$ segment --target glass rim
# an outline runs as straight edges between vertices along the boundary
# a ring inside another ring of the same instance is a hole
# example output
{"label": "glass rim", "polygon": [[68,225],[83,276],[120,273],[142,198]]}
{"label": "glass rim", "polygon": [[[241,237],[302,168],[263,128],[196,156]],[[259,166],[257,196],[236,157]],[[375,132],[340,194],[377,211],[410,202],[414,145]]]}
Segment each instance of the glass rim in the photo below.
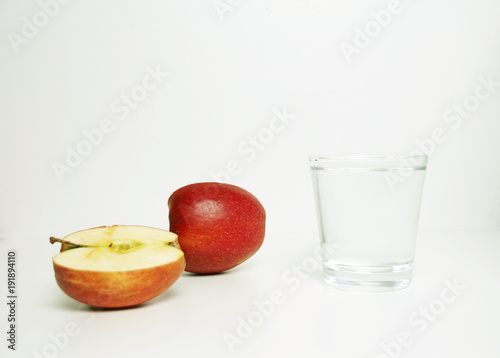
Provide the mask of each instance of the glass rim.
{"label": "glass rim", "polygon": [[409,159],[416,159],[418,158],[427,160],[430,157],[426,154],[412,155],[397,154],[389,155],[375,155],[353,154],[347,154],[345,155],[313,155],[309,156],[309,161],[365,161],[389,161]]}
{"label": "glass rim", "polygon": [[376,171],[380,170],[384,171],[421,170],[426,170],[429,156],[425,154],[413,155],[405,155],[395,154],[393,155],[336,155],[332,156],[322,155],[317,155],[309,156],[309,162],[311,169],[339,170],[358,171]]}

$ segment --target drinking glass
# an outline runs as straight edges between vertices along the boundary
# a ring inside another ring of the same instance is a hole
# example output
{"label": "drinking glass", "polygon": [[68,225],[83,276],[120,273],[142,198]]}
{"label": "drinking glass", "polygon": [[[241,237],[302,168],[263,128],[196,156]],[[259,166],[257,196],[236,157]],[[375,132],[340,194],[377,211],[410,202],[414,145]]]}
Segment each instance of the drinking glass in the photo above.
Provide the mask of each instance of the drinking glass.
{"label": "drinking glass", "polygon": [[309,160],[315,198],[325,282],[337,288],[345,290],[373,292],[398,290],[407,287],[412,279],[416,240],[421,199],[428,158],[425,154],[414,156],[310,156]]}

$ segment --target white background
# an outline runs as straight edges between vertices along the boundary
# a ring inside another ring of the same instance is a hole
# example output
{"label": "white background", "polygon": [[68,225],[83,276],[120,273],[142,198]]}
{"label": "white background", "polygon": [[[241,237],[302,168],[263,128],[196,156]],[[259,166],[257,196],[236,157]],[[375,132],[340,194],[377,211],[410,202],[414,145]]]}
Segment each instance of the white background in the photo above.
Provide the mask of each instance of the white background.
{"label": "white background", "polygon": [[[0,102],[1,203],[0,232],[4,235],[57,234],[102,224],[131,223],[166,227],[166,199],[176,188],[192,182],[213,180],[209,173],[221,171],[231,159],[240,162],[240,173],[230,180],[258,195],[269,213],[268,228],[272,231],[293,230],[306,231],[316,226],[307,158],[312,154],[363,153],[410,153],[438,127],[445,131],[447,139],[436,146],[430,162],[421,220],[422,229],[500,229],[500,141],[500,87],[457,127],[444,120],[445,113],[474,93],[480,77],[500,80],[500,3],[492,1],[401,1],[389,24],[348,62],[341,48],[342,42],[353,46],[357,28],[364,29],[374,18],[372,14],[388,8],[386,1],[246,1],[219,16],[211,1],[123,1],[91,2],[72,1],[62,6],[32,38],[14,48],[8,34],[22,35],[24,19],[32,19],[42,8],[35,2],[0,2]],[[96,129],[103,117],[114,121],[114,131],[59,182],[52,166],[55,161],[65,165],[68,147],[75,148],[85,138],[81,131]],[[123,121],[111,109],[112,103],[141,83],[149,66],[170,73]],[[296,117],[252,158],[238,151],[239,145],[269,126],[274,110],[285,109]]]}
{"label": "white background", "polygon": [[[308,162],[308,155],[358,153],[374,154],[409,153],[423,146],[431,153],[424,192],[420,222],[422,230],[499,230],[500,222],[500,2],[485,0],[400,1],[290,0],[221,1],[227,9],[218,11],[213,0],[165,1],[70,1],[62,3],[0,0],[0,234],[2,249],[25,243],[48,246],[48,236],[63,236],[78,229],[111,224],[137,224],[168,228],[166,200],[175,189],[192,182],[211,181],[230,165],[238,174],[229,176],[229,181],[254,193],[266,207],[268,237],[260,255],[281,262],[266,249],[289,245],[286,233],[302,236],[307,248],[315,244],[316,222]],[[108,118],[113,127],[81,162],[58,176],[53,163],[65,165],[68,154],[86,140],[84,132],[96,130]],[[145,100],[128,107],[129,115],[123,120],[113,104],[133,94],[145,94]],[[144,79],[155,68],[162,74],[154,89],[139,92]],[[289,123],[270,133],[276,111],[289,113]],[[487,80],[495,82],[486,99],[476,99],[478,85]],[[356,53],[347,54],[341,49],[357,44]],[[457,105],[475,109],[458,115]],[[251,147],[251,137],[261,138],[257,149]],[[435,132],[441,133],[439,143],[430,141]],[[56,249],[50,246],[45,252],[50,256]],[[44,283],[54,285],[51,275]]]}

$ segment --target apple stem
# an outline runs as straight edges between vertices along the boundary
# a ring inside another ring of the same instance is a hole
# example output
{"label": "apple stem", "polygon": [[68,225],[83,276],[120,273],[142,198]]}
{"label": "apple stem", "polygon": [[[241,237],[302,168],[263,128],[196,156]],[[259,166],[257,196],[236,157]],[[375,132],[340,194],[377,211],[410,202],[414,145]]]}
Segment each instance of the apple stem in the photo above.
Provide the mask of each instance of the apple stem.
{"label": "apple stem", "polygon": [[53,244],[57,242],[63,244],[71,245],[85,247],[89,246],[87,245],[76,245],[71,242],[61,239],[54,237],[50,237],[50,243]]}
{"label": "apple stem", "polygon": [[63,243],[64,243],[64,240],[54,237],[50,237],[50,243],[53,244],[56,242]]}

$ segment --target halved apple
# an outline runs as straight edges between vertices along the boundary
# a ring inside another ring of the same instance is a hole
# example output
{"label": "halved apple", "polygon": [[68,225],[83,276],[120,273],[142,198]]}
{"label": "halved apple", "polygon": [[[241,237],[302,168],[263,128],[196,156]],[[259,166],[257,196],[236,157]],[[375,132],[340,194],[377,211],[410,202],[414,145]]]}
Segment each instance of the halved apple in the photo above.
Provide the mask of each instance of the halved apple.
{"label": "halved apple", "polygon": [[177,235],[165,230],[142,226],[116,225],[93,228],[75,232],[61,239],[50,237],[51,244],[59,241],[62,245],[60,253],[53,257],[53,263],[56,281],[60,288],[69,296],[83,303],[98,307],[115,308],[134,306],[147,301],[159,295],[169,288],[181,275],[185,268],[186,262],[177,240]]}

